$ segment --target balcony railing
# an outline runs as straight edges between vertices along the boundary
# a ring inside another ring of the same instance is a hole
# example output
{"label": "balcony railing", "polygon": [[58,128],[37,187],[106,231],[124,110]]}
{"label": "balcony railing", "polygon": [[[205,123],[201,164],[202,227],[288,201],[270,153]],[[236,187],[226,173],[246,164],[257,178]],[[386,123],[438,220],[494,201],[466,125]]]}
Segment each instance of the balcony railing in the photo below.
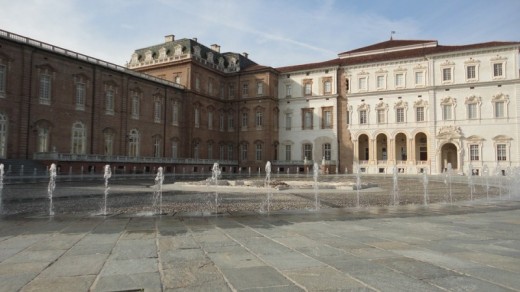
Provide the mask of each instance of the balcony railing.
{"label": "balcony railing", "polygon": [[51,152],[46,152],[44,153],[33,153],[33,159],[36,160],[73,161],[71,162],[82,161],[89,162],[134,163],[151,163],[174,164],[201,165],[210,165],[216,162],[223,165],[236,165],[239,163],[235,160],[200,159],[187,158],[181,159],[177,158],[157,157],[141,157],[119,156],[94,155],[80,154],[74,154]]}

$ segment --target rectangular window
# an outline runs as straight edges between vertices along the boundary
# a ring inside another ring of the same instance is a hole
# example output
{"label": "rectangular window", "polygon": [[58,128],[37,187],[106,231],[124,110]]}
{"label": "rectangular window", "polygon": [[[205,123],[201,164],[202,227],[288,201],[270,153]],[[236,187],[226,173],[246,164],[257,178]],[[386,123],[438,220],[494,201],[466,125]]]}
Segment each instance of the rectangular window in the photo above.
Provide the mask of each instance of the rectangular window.
{"label": "rectangular window", "polygon": [[507,144],[497,144],[497,160],[499,161],[503,161],[507,160],[506,145]]}
{"label": "rectangular window", "polygon": [[257,129],[262,128],[263,124],[263,113],[261,112],[256,112],[255,124]]}
{"label": "rectangular window", "polygon": [[443,68],[442,71],[442,80],[447,82],[448,81],[452,81],[452,72],[451,68]]}
{"label": "rectangular window", "polygon": [[292,85],[290,84],[286,84],[285,87],[286,93],[286,97],[291,97],[292,93]]}
{"label": "rectangular window", "polygon": [[248,83],[243,83],[242,86],[242,95],[243,97],[247,97],[249,92],[249,88]]}
{"label": "rectangular window", "polygon": [[235,88],[234,84],[229,84],[229,97],[232,98],[235,96]]}
{"label": "rectangular window", "polygon": [[208,80],[208,94],[212,96],[213,94],[213,80],[214,79],[210,78]]}
{"label": "rectangular window", "polygon": [[312,95],[312,84],[308,82],[304,84],[304,94],[305,96]]}
{"label": "rectangular window", "polygon": [[247,161],[248,159],[247,155],[248,145],[246,144],[242,144],[241,147],[241,160],[243,161]]}
{"label": "rectangular window", "polygon": [[358,79],[358,86],[359,90],[367,90],[367,77],[362,77]]}
{"label": "rectangular window", "polygon": [[40,87],[39,98],[40,104],[45,104],[50,105],[51,95],[51,76],[46,74],[42,74],[40,80]]}
{"label": "rectangular window", "polygon": [[209,111],[211,112],[208,112],[208,129],[211,130],[213,129],[213,112]]}
{"label": "rectangular window", "polygon": [[131,115],[133,119],[139,119],[139,96],[136,94],[135,93],[132,97],[131,111]]}
{"label": "rectangular window", "polygon": [[324,93],[327,94],[331,94],[332,91],[331,86],[332,88],[332,84],[330,80],[328,80],[324,82]]}
{"label": "rectangular window", "polygon": [[396,111],[396,122],[399,123],[404,123],[405,121],[404,108],[397,108]]}
{"label": "rectangular window", "polygon": [[323,156],[326,161],[330,161],[331,159],[331,144],[327,143],[323,144]]}
{"label": "rectangular window", "polygon": [[292,113],[287,113],[285,117],[285,127],[286,125],[285,129],[289,131],[291,130],[292,126]]}
{"label": "rectangular window", "polygon": [[219,160],[225,160],[225,147],[224,145],[220,145],[219,148]]}
{"label": "rectangular window", "polygon": [[[84,110],[85,108],[85,97],[86,93],[85,84],[83,83],[76,83],[76,110]],[[0,77],[0,85],[1,83],[1,75]],[[0,91],[1,93],[1,88]],[[1,72],[1,68],[0,70]]]}
{"label": "rectangular window", "polygon": [[195,89],[198,91],[200,91],[200,79],[198,75],[199,74],[196,74],[195,79]]}
{"label": "rectangular window", "polygon": [[325,110],[324,109],[323,116],[323,128],[332,128],[332,111],[329,109]]}
{"label": "rectangular window", "polygon": [[248,125],[248,113],[244,112],[242,114],[241,125],[242,129],[247,129]]}
{"label": "rectangular window", "polygon": [[114,91],[110,89],[106,91],[105,96],[105,106],[106,114],[114,115]]}
{"label": "rectangular window", "polygon": [[415,72],[415,83],[416,87],[418,85],[424,85],[424,72],[420,71],[422,72]]}
{"label": "rectangular window", "polygon": [[302,123],[304,131],[305,130],[312,130],[313,128],[313,110],[311,109],[302,109],[303,123]]}
{"label": "rectangular window", "polygon": [[397,73],[399,74],[395,74],[395,86],[398,87],[404,87],[404,73]]}
{"label": "rectangular window", "polygon": [[255,157],[257,161],[263,160],[262,159],[262,144],[256,144],[255,149],[256,147],[256,153]]}
{"label": "rectangular window", "polygon": [[224,83],[220,83],[220,98],[223,99],[224,99],[225,95],[225,85]]}
{"label": "rectangular window", "polygon": [[197,108],[195,108],[194,111],[194,126],[195,128],[199,128],[200,126],[200,110]]}
{"label": "rectangular window", "polygon": [[228,160],[233,160],[233,145],[228,145]]}
{"label": "rectangular window", "polygon": [[286,161],[290,161],[291,159],[291,145],[285,145],[285,157]]}
{"label": "rectangular window", "polygon": [[6,66],[0,64],[0,97],[1,97],[5,96],[6,88]]}
{"label": "rectangular window", "polygon": [[497,63],[493,64],[493,77],[503,77],[503,64],[501,63]]}
{"label": "rectangular window", "polygon": [[155,101],[154,106],[154,122],[156,123],[160,123],[162,118],[162,105],[160,101]]}
{"label": "rectangular window", "polygon": [[257,84],[257,94],[258,96],[262,96],[263,94],[263,83],[262,81],[258,81]]}
{"label": "rectangular window", "polygon": [[176,159],[177,157],[178,159],[178,143],[176,142],[172,142],[172,158]]}
{"label": "rectangular window", "polygon": [[385,87],[385,77],[381,75],[379,77],[378,75],[376,81],[377,85],[377,89],[384,89]]}
{"label": "rectangular window", "polygon": [[173,105],[172,114],[172,124],[174,125],[178,125],[179,123],[179,107],[178,103],[175,102]]}
{"label": "rectangular window", "polygon": [[365,110],[360,110],[359,113],[359,123],[362,124],[367,124],[368,122],[367,111]]}
{"label": "rectangular window", "polygon": [[480,160],[479,153],[479,145],[470,145],[470,160],[472,161],[476,161]]}
{"label": "rectangular window", "polygon": [[416,110],[416,120],[417,122],[421,122],[425,121],[424,108],[425,107],[417,107]]}
{"label": "rectangular window", "polygon": [[228,115],[228,131],[233,131],[234,129],[234,117],[232,113]]}
{"label": "rectangular window", "polygon": [[477,104],[473,103],[471,104],[467,104],[467,118],[470,119],[476,119],[477,117]]}
{"label": "rectangular window", "polygon": [[446,105],[442,105],[442,110],[443,120],[452,120],[452,105],[450,104]]}
{"label": "rectangular window", "polygon": [[475,65],[471,65],[466,67],[466,79],[471,80],[477,79],[476,78],[476,67]]}
{"label": "rectangular window", "polygon": [[224,131],[225,125],[225,118],[223,114],[220,114],[219,119],[219,129],[220,131]]}
{"label": "rectangular window", "polygon": [[498,101],[500,102],[495,102],[495,118],[501,118],[505,117],[505,113],[504,109],[505,105],[503,101]]}
{"label": "rectangular window", "polygon": [[380,124],[386,123],[386,119],[385,110],[383,109],[378,109],[377,112],[377,123]]}
{"label": "rectangular window", "polygon": [[208,144],[207,158],[209,159],[213,159],[213,144]]}
{"label": "rectangular window", "polygon": [[308,160],[312,160],[312,144],[304,144],[303,147],[303,152],[304,156],[303,158]]}

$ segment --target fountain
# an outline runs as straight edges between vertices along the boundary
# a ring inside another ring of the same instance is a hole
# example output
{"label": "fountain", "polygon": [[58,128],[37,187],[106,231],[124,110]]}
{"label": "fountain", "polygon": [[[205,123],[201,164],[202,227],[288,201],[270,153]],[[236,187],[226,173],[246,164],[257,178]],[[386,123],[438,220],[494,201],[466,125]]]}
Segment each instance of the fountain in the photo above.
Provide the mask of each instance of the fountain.
{"label": "fountain", "polygon": [[359,207],[360,207],[360,198],[361,180],[361,174],[360,167],[358,163],[355,164],[356,174],[356,182],[357,198],[357,202],[356,206]]}
{"label": "fountain", "polygon": [[[497,181],[502,174],[501,169],[499,167],[498,162],[495,169],[495,174],[497,177]],[[500,199],[502,199],[502,180],[500,177],[500,182],[498,182],[499,196]]]}
{"label": "fountain", "polygon": [[161,215],[162,213],[162,190],[164,178],[163,169],[163,167],[159,167],[157,170],[157,174],[155,178],[154,192],[153,199],[154,214],[157,215]]}
{"label": "fountain", "polygon": [[474,200],[473,199],[473,194],[475,190],[474,182],[473,177],[473,168],[472,164],[469,164],[468,167],[468,186],[470,190],[470,201]]}
{"label": "fountain", "polygon": [[106,216],[107,214],[107,199],[109,192],[109,179],[111,178],[112,174],[110,167],[111,166],[107,164],[104,168],[104,200],[103,215]]}
{"label": "fountain", "polygon": [[55,182],[57,174],[56,173],[56,165],[53,163],[52,163],[49,169],[50,174],[50,178],[48,186],[49,209],[49,216],[53,216],[54,215],[53,204],[53,195],[55,188]]}
{"label": "fountain", "polygon": [[270,200],[272,195],[271,188],[271,163],[269,160],[266,164],[265,168],[266,176],[265,180],[264,185],[267,190],[267,194],[266,205],[267,212],[269,215],[270,209]]}
{"label": "fountain", "polygon": [[318,211],[320,207],[320,204],[318,196],[318,178],[319,168],[318,163],[315,162],[313,166],[313,175],[314,183],[315,201],[315,210]]}
{"label": "fountain", "polygon": [[2,198],[3,186],[4,168],[4,164],[1,164],[0,162],[0,214],[2,214]]}
{"label": "fountain", "polygon": [[487,165],[484,165],[483,168],[483,176],[485,179],[486,193],[486,197],[488,201],[489,199],[489,191],[490,187],[489,182],[489,170]]}
{"label": "fountain", "polygon": [[428,192],[428,177],[426,169],[423,169],[422,178],[423,187],[424,195],[424,205],[427,206],[428,204],[429,199]]}
{"label": "fountain", "polygon": [[399,195],[398,176],[398,170],[396,166],[394,164],[393,171],[393,189],[392,193],[393,197],[393,205],[399,205]]}
{"label": "fountain", "polygon": [[[214,186],[218,186],[218,180],[221,175],[222,172],[220,168],[218,163],[214,163],[212,167],[212,176],[211,181],[216,185]],[[218,191],[215,191],[215,204],[214,202],[215,208],[215,214],[218,214],[218,208],[219,196]]]}
{"label": "fountain", "polygon": [[21,165],[20,170],[20,171],[19,175],[22,176],[24,175],[24,165]]}
{"label": "fountain", "polygon": [[447,163],[447,168],[445,172],[445,183],[448,189],[448,195],[450,204],[454,203],[453,202],[452,197],[452,167],[451,163]]}

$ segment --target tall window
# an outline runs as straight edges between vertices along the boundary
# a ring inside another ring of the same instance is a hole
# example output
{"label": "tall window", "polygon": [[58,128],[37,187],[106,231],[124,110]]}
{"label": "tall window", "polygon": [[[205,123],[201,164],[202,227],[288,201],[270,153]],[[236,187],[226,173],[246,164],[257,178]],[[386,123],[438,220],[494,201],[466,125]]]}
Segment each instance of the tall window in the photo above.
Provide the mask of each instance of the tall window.
{"label": "tall window", "polygon": [[71,154],[85,154],[86,138],[86,131],[84,126],[82,122],[77,122],[73,124],[72,129]]}
{"label": "tall window", "polygon": [[156,157],[161,157],[162,155],[162,140],[161,136],[157,135],[156,134],[153,138],[153,156]]}
{"label": "tall window", "polygon": [[229,97],[232,98],[235,96],[235,85],[233,84],[229,84]]}
{"label": "tall window", "polygon": [[367,90],[367,77],[362,77],[358,79],[358,86],[359,90],[363,90],[361,91]]}
{"label": "tall window", "polygon": [[326,161],[330,161],[331,159],[331,145],[330,143],[327,143],[323,144],[323,156]]}
{"label": "tall window", "polygon": [[43,73],[40,77],[40,83],[39,100],[40,104],[43,104],[50,105],[51,99],[51,77],[52,76],[47,73]]}
{"label": "tall window", "polygon": [[466,79],[468,80],[472,80],[476,79],[476,66],[474,65],[468,65],[466,68]]}
{"label": "tall window", "polygon": [[257,161],[263,160],[262,159],[262,145],[261,143],[257,143],[255,146],[255,157]]}
{"label": "tall window", "polygon": [[114,113],[114,90],[112,89],[107,89],[105,93],[105,113],[111,115],[115,114]]}
{"label": "tall window", "polygon": [[398,87],[404,87],[405,83],[404,85],[404,73],[399,73],[395,74],[395,86]]}
{"label": "tall window", "polygon": [[242,114],[241,125],[242,129],[247,129],[248,125],[248,114],[247,112],[243,112]]}
{"label": "tall window", "polygon": [[0,158],[6,158],[7,148],[7,142],[8,126],[8,122],[7,118],[5,114],[0,114]]}
{"label": "tall window", "polygon": [[209,159],[213,159],[213,143],[208,143],[207,158]]}
{"label": "tall window", "polygon": [[424,107],[420,106],[422,107],[416,107],[416,120],[417,122],[421,122],[425,121]]}
{"label": "tall window", "polygon": [[304,95],[307,96],[312,95],[312,83],[309,81],[305,81],[304,86]]}
{"label": "tall window", "polygon": [[311,109],[302,109],[303,113],[303,129],[313,129],[313,110]]}
{"label": "tall window", "polygon": [[312,153],[312,144],[304,144],[303,147],[303,153],[304,157],[302,158],[309,160],[313,160]]}
{"label": "tall window", "polygon": [[404,123],[405,121],[404,108],[397,108],[396,111],[396,122],[399,123]]}
{"label": "tall window", "polygon": [[452,110],[453,106],[450,104],[446,104],[442,105],[442,112],[443,120],[451,120],[453,119],[452,114]]}
{"label": "tall window", "polygon": [[477,104],[475,103],[471,103],[467,104],[467,118],[470,119],[476,119],[477,117]]}
{"label": "tall window", "polygon": [[174,158],[174,159],[178,158],[178,143],[177,141],[173,141],[172,144],[172,158]]}
{"label": "tall window", "polygon": [[213,80],[214,79],[210,78],[208,80],[208,94],[212,96],[213,96]]}
{"label": "tall window", "polygon": [[377,112],[377,123],[380,124],[386,123],[386,110],[384,109],[378,109]]}
{"label": "tall window", "polygon": [[376,83],[377,89],[384,89],[385,87],[385,76],[381,75],[378,75],[376,78]]}
{"label": "tall window", "polygon": [[262,128],[263,124],[263,112],[258,112],[260,111],[256,112],[255,124],[257,129],[260,128]]}
{"label": "tall window", "polygon": [[505,102],[503,101],[498,101],[494,103],[495,107],[495,118],[501,118],[505,117]]}
{"label": "tall window", "polygon": [[49,150],[49,129],[46,127],[38,127],[38,148],[37,146],[38,152],[48,152]]}
{"label": "tall window", "polygon": [[327,107],[322,109],[322,127],[326,129],[331,128],[332,128],[332,107]]}
{"label": "tall window", "polygon": [[248,145],[246,144],[241,144],[241,159],[242,161],[246,161],[248,160],[247,153],[248,149]]}
{"label": "tall window", "polygon": [[292,85],[290,84],[286,84],[285,87],[286,93],[286,97],[291,97],[292,93]]}
{"label": "tall window", "polygon": [[228,131],[233,131],[234,129],[234,117],[233,113],[229,113],[228,116]]}
{"label": "tall window", "polygon": [[195,108],[194,111],[194,126],[195,128],[199,128],[200,126],[200,112],[199,108]]}
{"label": "tall window", "polygon": [[263,82],[261,81],[257,81],[256,86],[257,84],[257,94],[258,96],[262,96],[263,94]]}
{"label": "tall window", "polygon": [[479,145],[470,145],[470,160],[472,161],[476,161],[480,160],[479,151]]}
{"label": "tall window", "polygon": [[246,83],[243,83],[242,86],[242,95],[243,97],[247,97],[249,92],[249,87],[248,85],[250,84]]}
{"label": "tall window", "polygon": [[291,145],[285,145],[285,157],[286,161],[290,161],[291,159]]}
{"label": "tall window", "polygon": [[496,63],[494,64],[493,65],[493,77],[503,77],[503,63]]}
{"label": "tall window", "polygon": [[228,160],[232,160],[233,158],[233,145],[229,144],[227,148],[228,148]]}
{"label": "tall window", "polygon": [[139,95],[136,93],[134,93],[132,97],[131,104],[131,117],[134,119],[139,119],[140,111],[140,104]]}
{"label": "tall window", "polygon": [[424,72],[422,71],[417,71],[419,72],[415,72],[415,85],[417,86],[424,85]]}
{"label": "tall window", "polygon": [[213,113],[212,111],[208,111],[208,129],[211,130],[213,129]]}
{"label": "tall window", "polygon": [[199,159],[199,157],[200,147],[198,142],[194,142],[193,149],[193,158],[195,159]]}
{"label": "tall window", "polygon": [[224,160],[225,158],[225,145],[219,145],[219,160]]}
{"label": "tall window", "polygon": [[447,82],[453,81],[452,80],[452,69],[450,68],[443,68],[442,71],[442,81]]}
{"label": "tall window", "polygon": [[326,80],[324,83],[324,93],[327,94],[331,94],[332,90],[332,84],[331,80]]}
{"label": "tall window", "polygon": [[136,129],[132,129],[129,133],[129,142],[128,153],[130,157],[137,157],[139,156],[140,140],[140,135],[138,130]]}
{"label": "tall window", "polygon": [[359,123],[362,124],[367,124],[368,122],[367,111],[365,110],[360,110],[359,113]]}
{"label": "tall window", "polygon": [[175,125],[179,125],[179,104],[176,102],[174,102],[172,106],[172,124]]}
{"label": "tall window", "polygon": [[200,78],[198,74],[196,72],[195,77],[195,89],[198,91],[200,91]]}
{"label": "tall window", "polygon": [[114,133],[110,131],[108,131],[104,133],[104,155],[109,156],[113,155]]}
{"label": "tall window", "polygon": [[285,129],[287,130],[291,130],[292,126],[292,113],[286,113],[285,116]]}
{"label": "tall window", "polygon": [[6,92],[6,77],[7,73],[6,66],[1,64],[0,65],[0,97],[4,97]]}
{"label": "tall window", "polygon": [[220,131],[224,131],[225,127],[225,119],[224,114],[221,113],[219,117],[219,129]]}
{"label": "tall window", "polygon": [[506,144],[498,144],[496,145],[497,149],[497,160],[499,161],[503,161],[507,160]]}
{"label": "tall window", "polygon": [[[76,110],[84,110],[85,108],[85,104],[86,88],[85,83],[81,82],[77,82],[76,85],[76,96],[75,100]],[[1,84],[1,80],[0,82]]]}
{"label": "tall window", "polygon": [[162,118],[162,104],[160,100],[156,100],[154,103],[154,122],[156,123],[160,123]]}

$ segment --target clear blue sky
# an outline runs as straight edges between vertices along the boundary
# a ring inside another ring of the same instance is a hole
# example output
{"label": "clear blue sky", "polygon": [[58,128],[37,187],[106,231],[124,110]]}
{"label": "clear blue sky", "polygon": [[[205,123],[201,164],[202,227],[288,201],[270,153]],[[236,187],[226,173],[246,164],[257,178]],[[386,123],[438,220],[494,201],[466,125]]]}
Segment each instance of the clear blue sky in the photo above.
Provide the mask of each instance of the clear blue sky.
{"label": "clear blue sky", "polygon": [[200,42],[208,46],[215,43],[221,45],[221,51],[246,52],[257,63],[275,67],[323,61],[337,57],[339,53],[390,39],[390,32],[395,30],[394,39],[434,39],[445,45],[469,44],[490,41],[520,41],[520,0],[376,0],[372,1],[348,0],[125,0],[0,0],[0,29],[5,30],[59,46],[121,65],[127,62],[134,50],[163,42],[165,35],[173,34],[178,38],[190,38],[197,37]]}

